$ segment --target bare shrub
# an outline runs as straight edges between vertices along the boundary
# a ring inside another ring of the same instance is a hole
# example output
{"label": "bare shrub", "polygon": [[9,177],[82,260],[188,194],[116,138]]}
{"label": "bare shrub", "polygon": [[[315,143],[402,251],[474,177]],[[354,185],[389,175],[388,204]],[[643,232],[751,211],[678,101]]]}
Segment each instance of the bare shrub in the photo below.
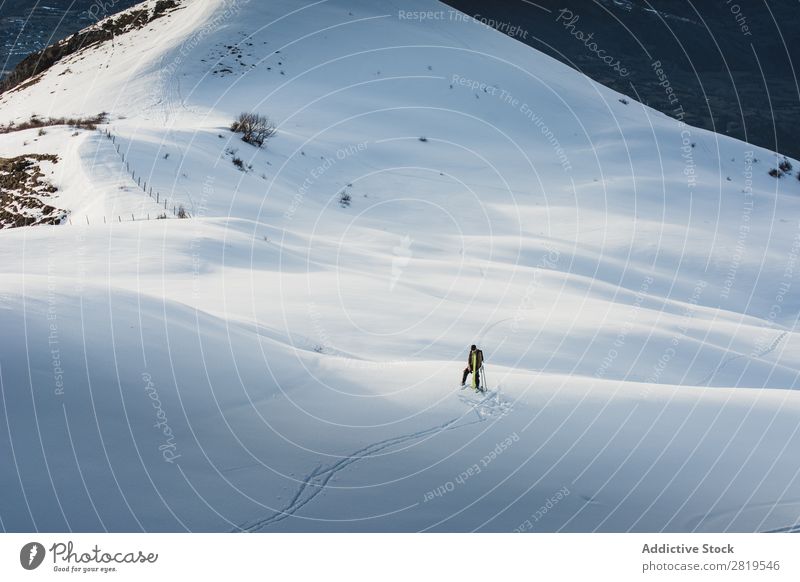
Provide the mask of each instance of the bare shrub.
{"label": "bare shrub", "polygon": [[260,147],[271,137],[276,133],[276,125],[266,116],[255,113],[242,112],[238,117],[231,125],[231,131],[242,134],[242,140],[255,146]]}

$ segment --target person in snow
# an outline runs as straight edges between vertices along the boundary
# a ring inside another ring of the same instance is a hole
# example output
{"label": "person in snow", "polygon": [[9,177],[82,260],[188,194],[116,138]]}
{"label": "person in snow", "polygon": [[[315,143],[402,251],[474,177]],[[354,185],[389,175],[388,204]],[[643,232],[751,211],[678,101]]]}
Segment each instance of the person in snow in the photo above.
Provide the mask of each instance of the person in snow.
{"label": "person in snow", "polygon": [[463,388],[466,383],[467,376],[471,373],[473,374],[472,385],[476,390],[480,390],[480,371],[484,360],[482,351],[473,344],[471,347],[468,357],[467,366],[463,371],[462,382],[461,384]]}

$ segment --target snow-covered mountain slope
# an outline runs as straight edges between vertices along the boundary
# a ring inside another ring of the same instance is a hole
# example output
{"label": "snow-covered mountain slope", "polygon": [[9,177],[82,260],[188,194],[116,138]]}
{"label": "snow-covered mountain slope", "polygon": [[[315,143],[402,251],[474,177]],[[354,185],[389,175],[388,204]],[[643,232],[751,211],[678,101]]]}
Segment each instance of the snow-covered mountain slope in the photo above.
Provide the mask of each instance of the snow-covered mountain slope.
{"label": "snow-covered mountain slope", "polygon": [[[669,119],[480,24],[462,19],[435,1],[223,2],[195,1],[145,27],[66,58],[29,87],[0,96],[0,125],[40,116],[90,116],[106,111],[110,121],[96,131],[49,128],[0,135],[0,155],[58,154],[47,176],[58,189],[52,205],[69,210],[71,223],[0,231],[0,386],[2,390],[0,516],[5,530],[495,531],[768,530],[794,527],[800,512],[800,483],[794,451],[800,443],[796,273],[800,234],[800,181],[768,176],[776,154]],[[265,113],[277,123],[278,133],[260,150],[227,129],[241,111]],[[487,357],[488,394],[458,390],[469,344],[478,342]],[[174,220],[172,209],[183,205],[192,218]]]}

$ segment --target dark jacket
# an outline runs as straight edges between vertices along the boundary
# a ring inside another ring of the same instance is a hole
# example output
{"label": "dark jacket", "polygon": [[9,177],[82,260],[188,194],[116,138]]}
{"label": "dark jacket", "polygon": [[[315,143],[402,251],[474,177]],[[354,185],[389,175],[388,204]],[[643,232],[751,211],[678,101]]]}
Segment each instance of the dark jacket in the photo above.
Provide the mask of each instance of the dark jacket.
{"label": "dark jacket", "polygon": [[[482,366],[484,360],[482,350],[477,349],[474,351],[471,350],[468,356],[468,368],[471,370],[480,369]],[[473,367],[473,359],[475,360],[474,363],[475,365]],[[474,354],[475,358],[472,358]]]}

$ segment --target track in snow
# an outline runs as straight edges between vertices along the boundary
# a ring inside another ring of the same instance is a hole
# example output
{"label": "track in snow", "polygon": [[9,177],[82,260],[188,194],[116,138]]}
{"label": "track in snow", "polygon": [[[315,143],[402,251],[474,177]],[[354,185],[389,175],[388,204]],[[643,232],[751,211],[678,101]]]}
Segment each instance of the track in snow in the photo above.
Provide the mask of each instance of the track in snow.
{"label": "track in snow", "polygon": [[233,531],[255,532],[291,516],[321,493],[334,475],[356,462],[366,459],[387,448],[443,432],[479,423],[493,417],[502,417],[510,411],[510,404],[501,399],[498,391],[489,391],[486,396],[478,401],[459,395],[460,400],[470,405],[478,415],[478,420],[457,424],[466,415],[462,415],[430,428],[382,440],[363,447],[327,467],[318,466],[304,478],[295,494],[286,506],[266,518],[241,526]]}
{"label": "track in snow", "polygon": [[708,375],[697,383],[697,386],[706,386],[716,375],[719,371],[733,361],[746,357],[752,357],[756,358],[761,357],[775,350],[788,333],[787,331],[782,331],[767,347],[753,352],[750,354],[738,354],[730,356],[722,360],[718,366]]}

